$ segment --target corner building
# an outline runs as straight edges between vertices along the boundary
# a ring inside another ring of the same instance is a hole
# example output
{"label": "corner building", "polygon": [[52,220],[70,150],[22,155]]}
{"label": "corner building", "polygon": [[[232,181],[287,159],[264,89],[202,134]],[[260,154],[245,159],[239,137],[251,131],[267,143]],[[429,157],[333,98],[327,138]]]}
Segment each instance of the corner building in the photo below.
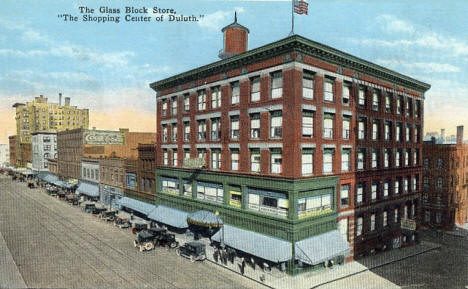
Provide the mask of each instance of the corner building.
{"label": "corner building", "polygon": [[[236,22],[224,28],[225,43],[222,60],[149,84],[157,93],[156,203],[191,212],[201,209],[219,213],[225,224],[249,231],[285,240],[293,244],[291,258],[287,262],[288,272],[294,273],[325,266],[332,260],[340,261],[391,247],[394,238],[400,243],[403,236],[399,223],[401,218],[416,218],[419,206],[424,92],[431,87],[424,83],[324,45],[296,35],[238,54],[229,53],[232,40],[226,32],[232,29],[247,29]],[[319,245],[340,244],[339,238],[346,240],[351,250],[338,252],[330,247],[324,256],[316,256],[318,250],[306,250]],[[203,158],[205,167],[196,169],[189,168],[185,159]]]}

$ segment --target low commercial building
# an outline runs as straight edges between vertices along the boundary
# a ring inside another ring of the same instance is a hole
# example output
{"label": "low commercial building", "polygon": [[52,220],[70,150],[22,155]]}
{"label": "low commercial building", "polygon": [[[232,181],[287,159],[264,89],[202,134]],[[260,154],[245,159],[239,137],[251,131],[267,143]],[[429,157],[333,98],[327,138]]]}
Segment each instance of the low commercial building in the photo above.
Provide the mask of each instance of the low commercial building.
{"label": "low commercial building", "polygon": [[84,195],[91,199],[95,200],[99,199],[99,192],[100,170],[99,159],[84,158],[82,159],[81,168],[82,172],[81,175],[76,192],[81,195]]}
{"label": "low commercial building", "polygon": [[457,129],[456,143],[447,143],[442,140],[434,138],[430,141],[425,141],[423,147],[423,173],[422,198],[423,212],[421,217],[423,224],[432,227],[438,227],[450,230],[456,225],[462,225],[467,222],[468,206],[468,144],[463,143],[463,126],[459,126]]}
{"label": "low commercial building", "polygon": [[39,131],[31,134],[32,150],[32,169],[36,171],[49,171],[49,166],[48,159],[53,158],[57,158],[57,135],[55,132]]}
{"label": "low commercial building", "polygon": [[99,159],[100,173],[99,189],[100,195],[100,200],[103,204],[114,207],[118,207],[119,200],[123,197],[124,179],[125,174],[124,169],[125,160],[120,158],[103,158]]}

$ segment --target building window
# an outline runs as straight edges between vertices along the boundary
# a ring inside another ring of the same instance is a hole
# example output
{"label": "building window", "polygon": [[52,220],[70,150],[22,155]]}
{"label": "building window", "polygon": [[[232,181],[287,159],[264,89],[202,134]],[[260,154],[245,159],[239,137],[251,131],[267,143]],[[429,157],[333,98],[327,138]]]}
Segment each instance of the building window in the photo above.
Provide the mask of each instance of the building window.
{"label": "building window", "polygon": [[190,99],[189,94],[185,94],[184,97],[184,110],[185,112],[189,112],[190,108]]}
{"label": "building window", "polygon": [[438,158],[436,164],[437,169],[443,169],[443,160],[440,158]]}
{"label": "building window", "polygon": [[230,197],[229,200],[229,205],[234,207],[241,208],[242,206],[242,191],[241,187],[237,186],[231,186],[231,188],[229,192]]}
{"label": "building window", "polygon": [[206,109],[206,94],[205,90],[201,90],[199,91],[198,92],[198,110],[201,111]]}
{"label": "building window", "polygon": [[168,140],[168,129],[167,125],[163,125],[162,128],[162,132],[163,130],[162,136],[163,142],[167,142]]}
{"label": "building window", "polygon": [[401,149],[397,149],[395,152],[395,167],[400,167],[401,163]]}
{"label": "building window", "polygon": [[391,107],[392,99],[392,95],[388,93],[387,94],[385,98],[385,110],[387,113],[391,113]]}
{"label": "building window", "polygon": [[365,184],[363,183],[359,183],[356,190],[356,204],[359,204],[363,202],[364,190]]}
{"label": "building window", "polygon": [[190,123],[188,122],[184,122],[184,141],[186,142],[190,141]]}
{"label": "building window", "polygon": [[410,149],[406,149],[408,150],[405,150],[404,159],[404,164],[405,166],[409,166],[409,165]]}
{"label": "building window", "polygon": [[412,192],[414,192],[418,191],[418,176],[414,176],[416,177],[413,177],[412,182]]}
{"label": "building window", "polygon": [[379,138],[379,126],[380,124],[378,120],[374,120],[372,126],[372,140],[378,140]]}
{"label": "building window", "polygon": [[224,195],[224,191],[223,186],[219,184],[201,182],[197,182],[197,199],[215,202],[219,203],[223,203]]}
{"label": "building window", "polygon": [[342,94],[342,101],[343,105],[349,105],[350,101],[351,84],[349,83],[344,83],[342,89],[343,89]]}
{"label": "building window", "polygon": [[418,143],[419,141],[419,126],[415,126],[413,132],[413,141],[414,143]]}
{"label": "building window", "polygon": [[350,117],[346,116],[343,116],[342,125],[342,135],[343,139],[347,139],[346,140],[350,138]]}
{"label": "building window", "polygon": [[169,150],[165,149],[163,151],[163,163],[164,165],[168,165],[169,161],[168,160],[168,151]]}
{"label": "building window", "polygon": [[172,157],[173,155],[172,160],[172,164],[175,168],[178,164],[178,153],[177,149],[173,149],[172,152],[173,152]]}
{"label": "building window", "polygon": [[205,159],[206,151],[205,149],[198,149],[197,152],[198,157],[197,155],[197,157],[201,159]]}
{"label": "building window", "polygon": [[314,150],[312,149],[304,149],[306,148],[302,149],[302,175],[309,175],[313,174],[313,166]]}
{"label": "building window", "polygon": [[384,168],[389,168],[390,164],[391,153],[391,149],[385,149],[384,156]]}
{"label": "building window", "polygon": [[212,166],[211,168],[216,170],[221,168],[221,150],[219,149],[212,149],[211,152],[211,158]]}
{"label": "building window", "polygon": [[251,102],[259,101],[260,99],[260,77],[258,76],[250,79],[251,97]]}
{"label": "building window", "polygon": [[388,215],[387,211],[384,211],[383,214],[383,227],[389,226],[388,225]]}
{"label": "building window", "polygon": [[[166,101],[162,101],[162,116],[166,116],[168,111],[168,102]],[[62,118],[63,120],[63,117]]]}
{"label": "building window", "polygon": [[271,149],[270,153],[271,155],[271,173],[274,174],[280,174],[282,171],[282,150],[280,149]]}
{"label": "building window", "polygon": [[171,108],[172,111],[171,112],[172,115],[177,115],[177,105],[178,105],[177,101],[177,97],[172,97],[171,102],[172,105]]}
{"label": "building window", "polygon": [[231,139],[233,140],[237,140],[239,137],[239,116],[232,116],[231,119]]}
{"label": "building window", "polygon": [[363,219],[362,217],[358,217],[357,219],[356,226],[356,236],[358,236],[362,235],[363,225]]}
{"label": "building window", "polygon": [[205,141],[206,139],[206,120],[199,120],[198,123],[198,140],[201,141]]}
{"label": "building window", "polygon": [[379,164],[379,153],[378,149],[373,149],[372,154],[372,168],[378,168]]}
{"label": "building window", "polygon": [[365,139],[366,135],[366,119],[364,118],[360,118],[358,122],[358,139],[363,140]]}
{"label": "building window", "polygon": [[398,223],[399,215],[399,210],[400,209],[396,208],[394,210],[394,223]]}
{"label": "building window", "polygon": [[287,197],[284,193],[276,192],[272,192],[254,189],[249,188],[248,199],[248,208],[251,210],[259,211],[266,214],[279,216],[283,217],[287,217],[288,211],[288,202]]}
{"label": "building window", "polygon": [[414,116],[415,118],[419,118],[420,114],[420,107],[421,105],[420,100],[416,100],[414,112]]}
{"label": "building window", "polygon": [[239,150],[237,149],[232,149],[231,152],[231,170],[235,171],[239,170]]}
{"label": "building window", "polygon": [[333,129],[334,115],[329,113],[325,113],[324,115],[323,130],[323,138],[333,138]]}
{"label": "building window", "polygon": [[396,112],[399,116],[402,112],[402,97],[401,95],[397,97],[396,102]]}
{"label": "building window", "polygon": [[399,194],[400,192],[400,185],[401,179],[397,179],[396,181],[395,179],[394,188],[394,194]]}
{"label": "building window", "polygon": [[325,174],[334,172],[333,171],[333,158],[334,150],[332,149],[325,149],[323,152],[323,173]]}
{"label": "building window", "polygon": [[302,81],[303,85],[302,88],[303,88],[302,92],[303,98],[309,99],[313,99],[314,97],[314,75],[313,73],[304,71],[303,73],[303,77]]}
{"label": "building window", "polygon": [[359,89],[358,98],[358,106],[361,108],[365,108],[366,104],[365,93],[365,89],[364,87],[360,87]]}
{"label": "building window", "polygon": [[356,169],[359,170],[363,170],[365,165],[365,156],[366,152],[364,148],[362,148],[358,150],[356,160]]}
{"label": "building window", "polygon": [[405,134],[405,138],[406,142],[410,142],[411,131],[410,133],[411,128],[409,124],[408,126],[407,124]]}
{"label": "building window", "polygon": [[389,182],[388,180],[384,182],[383,187],[383,195],[384,199],[386,197],[388,197],[389,193]]}
{"label": "building window", "polygon": [[412,102],[411,98],[407,98],[405,104],[405,113],[406,117],[409,117],[411,113],[411,102]]}
{"label": "building window", "polygon": [[311,216],[316,216],[322,213],[326,213],[326,212],[331,210],[332,204],[332,197],[331,199],[332,194],[325,194],[321,195],[318,195],[305,198],[298,199],[297,206],[297,210],[298,218],[300,219]]}
{"label": "building window", "polygon": [[351,149],[342,149],[341,162],[341,171],[344,172],[348,172],[350,169],[350,161]]}
{"label": "building window", "polygon": [[240,85],[238,81],[236,82],[231,83],[231,103],[232,105],[239,104],[240,98]]}
{"label": "building window", "polygon": [[221,90],[219,86],[218,86],[211,88],[211,103],[212,109],[215,109],[221,107]]}
{"label": "building window", "polygon": [[220,140],[221,136],[221,130],[220,126],[221,122],[220,123],[220,118],[214,118],[212,119],[211,120],[211,140],[214,141]]}
{"label": "building window", "polygon": [[370,218],[370,231],[374,231],[375,229],[375,214],[372,214]]}
{"label": "building window", "polygon": [[261,159],[260,156],[260,150],[258,149],[252,149],[250,150],[251,160],[251,172],[260,172]]}
{"label": "building window", "polygon": [[409,187],[410,177],[406,177],[404,180],[404,186],[403,190],[404,188],[404,193],[408,193],[409,191]]}
{"label": "building window", "polygon": [[184,149],[184,159],[190,159],[190,149]]}
{"label": "building window", "polygon": [[379,110],[380,101],[380,97],[378,91],[373,91],[372,102],[372,110],[377,111]]}
{"label": "building window", "polygon": [[334,97],[333,92],[333,86],[334,80],[329,78],[325,78],[324,89],[324,101],[327,101],[332,102]]}
{"label": "building window", "polygon": [[349,204],[349,193],[350,185],[348,184],[344,184],[346,185],[341,185],[340,200],[341,200],[340,203],[342,208],[347,207]]}
{"label": "building window", "polygon": [[384,130],[385,139],[386,141],[390,141],[392,138],[392,132],[391,134],[392,127],[392,123],[390,121],[386,121],[385,123]]}
{"label": "building window", "polygon": [[270,134],[271,138],[281,138],[282,136],[282,111],[273,111],[275,112],[271,112],[271,130]]}
{"label": "building window", "polygon": [[282,96],[283,91],[282,90],[283,82],[282,73],[283,72],[279,71],[271,74],[271,97],[272,99],[281,98]]}
{"label": "building window", "polygon": [[304,110],[302,112],[302,136],[305,137],[313,137],[313,133],[314,115],[314,111]]}
{"label": "building window", "polygon": [[260,136],[260,114],[256,113],[257,114],[251,114],[250,117],[251,118],[250,123],[250,128],[251,132],[250,135],[251,139],[258,139]]}
{"label": "building window", "polygon": [[426,223],[430,222],[430,212],[429,210],[425,210],[424,213],[424,222],[426,222]]}
{"label": "building window", "polygon": [[442,222],[442,214],[440,212],[436,212],[436,223],[439,224]]}
{"label": "building window", "polygon": [[423,187],[424,189],[428,189],[430,185],[430,182],[428,177],[424,177],[423,180]]}
{"label": "building window", "polygon": [[372,201],[376,201],[377,199],[377,193],[378,187],[378,183],[373,183],[371,186],[371,199]]}
{"label": "building window", "polygon": [[415,149],[413,153],[413,165],[416,166],[418,165],[419,153],[419,149]]}
{"label": "building window", "polygon": [[440,177],[438,177],[437,180],[437,188],[441,189],[443,186],[443,179]]}
{"label": "building window", "polygon": [[400,123],[398,123],[396,127],[396,136],[395,140],[399,142],[401,141],[402,129],[402,124]]}
{"label": "building window", "polygon": [[177,123],[174,123],[172,126],[172,140],[173,142],[177,142]]}

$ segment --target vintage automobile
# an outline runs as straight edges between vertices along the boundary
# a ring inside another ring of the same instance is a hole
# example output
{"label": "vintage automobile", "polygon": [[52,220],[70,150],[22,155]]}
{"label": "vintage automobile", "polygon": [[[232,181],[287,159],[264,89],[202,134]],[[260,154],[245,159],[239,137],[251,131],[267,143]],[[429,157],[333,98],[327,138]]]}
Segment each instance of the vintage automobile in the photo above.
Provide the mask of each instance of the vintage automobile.
{"label": "vintage automobile", "polygon": [[146,223],[135,223],[134,222],[133,227],[131,230],[132,234],[136,234],[142,231],[147,230],[148,226]]}
{"label": "vintage automobile", "polygon": [[185,243],[184,245],[176,249],[176,254],[190,259],[192,263],[198,260],[202,261],[206,259],[206,251],[205,244],[196,241],[192,241],[192,242]]}
{"label": "vintage automobile", "polygon": [[55,196],[58,190],[57,188],[52,186],[48,186],[46,189],[46,190],[49,195],[53,195]]}
{"label": "vintage automobile", "polygon": [[99,215],[107,210],[106,208],[97,208],[97,207],[93,209],[91,213],[94,215],[99,216]]}
{"label": "vintage automobile", "polygon": [[92,213],[96,207],[94,203],[88,203],[83,207],[83,211],[87,213]]}
{"label": "vintage automobile", "polygon": [[156,227],[149,227],[151,228],[147,229],[148,232],[154,235],[156,240],[159,240],[163,234],[167,232],[168,231],[164,228]]}
{"label": "vintage automobile", "polygon": [[142,230],[144,231],[139,232],[134,240],[134,247],[138,247],[140,252],[152,250],[154,248],[155,236],[146,230]]}
{"label": "vintage automobile", "polygon": [[114,222],[114,225],[122,229],[128,228],[130,227],[130,223],[128,219],[126,218],[121,217],[117,217]]}
{"label": "vintage automobile", "polygon": [[104,211],[103,213],[102,211],[99,217],[104,220],[108,222],[113,222],[115,219],[115,214],[118,212],[114,211]]}
{"label": "vintage automobile", "polygon": [[160,237],[156,240],[158,246],[169,248],[177,248],[179,245],[175,238],[175,234],[170,233],[166,232],[163,232]]}

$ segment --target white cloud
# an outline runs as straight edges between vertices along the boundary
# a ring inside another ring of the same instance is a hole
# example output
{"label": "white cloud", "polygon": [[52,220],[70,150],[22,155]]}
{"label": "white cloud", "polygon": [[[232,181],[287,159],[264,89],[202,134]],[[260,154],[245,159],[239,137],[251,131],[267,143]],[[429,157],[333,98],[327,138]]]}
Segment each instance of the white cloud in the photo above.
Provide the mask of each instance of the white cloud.
{"label": "white cloud", "polygon": [[385,31],[392,33],[414,33],[415,29],[412,24],[406,21],[399,19],[392,15],[384,14],[377,17],[377,21],[382,24]]}
{"label": "white cloud", "polygon": [[405,68],[408,70],[417,70],[426,73],[441,73],[460,72],[460,68],[456,66],[449,64],[445,63],[423,62],[407,62],[406,60],[390,59],[377,59],[375,63],[394,69]]}
{"label": "white cloud", "polygon": [[220,10],[210,14],[206,14],[198,23],[199,26],[205,29],[212,31],[219,31],[222,27],[226,25],[226,19],[230,18],[234,21],[234,11],[237,11],[237,13],[242,13],[246,10],[242,7],[235,7],[234,10],[228,11],[222,11]]}

